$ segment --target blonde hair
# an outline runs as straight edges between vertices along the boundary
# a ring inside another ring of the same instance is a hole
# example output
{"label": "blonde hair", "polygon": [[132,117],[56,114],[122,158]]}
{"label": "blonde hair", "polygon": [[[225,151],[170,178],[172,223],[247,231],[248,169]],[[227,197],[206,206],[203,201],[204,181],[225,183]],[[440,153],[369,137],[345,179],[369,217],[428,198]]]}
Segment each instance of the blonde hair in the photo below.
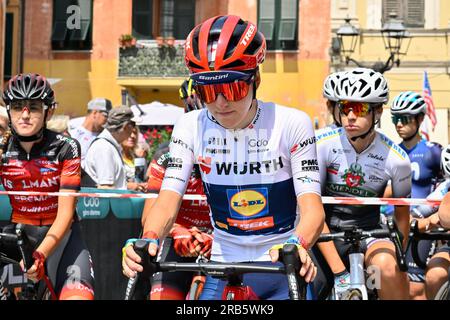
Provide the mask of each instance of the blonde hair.
{"label": "blonde hair", "polygon": [[69,123],[70,117],[66,115],[53,115],[53,116],[47,123],[47,129],[54,131],[58,133],[63,133],[68,130]]}

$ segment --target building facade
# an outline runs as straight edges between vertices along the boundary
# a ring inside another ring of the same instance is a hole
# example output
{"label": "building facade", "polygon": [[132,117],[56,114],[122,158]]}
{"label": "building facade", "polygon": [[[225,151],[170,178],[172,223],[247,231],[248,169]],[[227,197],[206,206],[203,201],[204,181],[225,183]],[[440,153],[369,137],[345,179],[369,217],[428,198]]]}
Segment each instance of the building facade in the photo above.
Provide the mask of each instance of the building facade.
{"label": "building facade", "polygon": [[[332,41],[336,36],[336,31],[344,22],[345,17],[351,18],[351,24],[359,28],[361,32],[354,52],[350,57],[370,67],[377,61],[385,62],[389,55],[389,51],[385,49],[380,30],[388,19],[394,17],[402,20],[410,35],[412,40],[405,39],[402,51],[407,50],[406,55],[400,55],[400,66],[395,66],[384,74],[389,83],[390,91],[390,103],[399,92],[412,90],[422,94],[424,71],[427,71],[437,115],[437,124],[435,130],[431,133],[431,125],[428,123],[431,134],[431,139],[445,145],[449,142],[449,130],[448,111],[450,104],[450,1],[445,0],[331,0],[331,19]],[[356,66],[351,61],[347,66],[343,61],[337,49],[331,56],[331,70],[345,69]],[[381,123],[381,129],[396,139],[395,129],[390,120],[389,110],[385,109]]]}
{"label": "building facade", "polygon": [[[91,98],[103,96],[112,100],[115,105],[121,104],[126,96],[133,98],[139,103],[158,101],[181,105],[178,96],[178,87],[187,74],[183,59],[183,43],[189,31],[197,24],[214,15],[235,14],[256,23],[266,36],[269,49],[262,70],[262,83],[257,97],[304,110],[322,127],[324,123],[324,101],[321,95],[322,83],[329,71],[330,19],[330,1],[298,0],[126,0],[3,0],[7,10],[14,11],[13,25],[10,21],[7,37],[12,44],[5,50],[13,57],[4,60],[10,71],[4,73],[5,81],[13,74],[20,72],[37,72],[46,75],[54,85],[59,104],[58,112],[74,116],[83,115],[86,110],[86,104]],[[131,35],[135,40],[130,44],[126,41]]]}

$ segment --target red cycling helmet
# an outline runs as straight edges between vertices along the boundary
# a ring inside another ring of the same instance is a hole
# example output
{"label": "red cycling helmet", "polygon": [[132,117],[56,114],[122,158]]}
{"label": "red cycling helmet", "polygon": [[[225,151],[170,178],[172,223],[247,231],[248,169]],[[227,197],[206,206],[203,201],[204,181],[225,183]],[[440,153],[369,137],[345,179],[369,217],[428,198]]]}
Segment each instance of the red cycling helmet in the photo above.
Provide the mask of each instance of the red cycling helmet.
{"label": "red cycling helmet", "polygon": [[187,37],[185,45],[185,62],[191,74],[202,72],[229,70],[241,71],[254,70],[264,61],[266,49],[266,42],[262,33],[258,31],[256,25],[250,22],[242,20],[239,16],[228,15],[226,16],[216,16],[205,21],[194,28]]}

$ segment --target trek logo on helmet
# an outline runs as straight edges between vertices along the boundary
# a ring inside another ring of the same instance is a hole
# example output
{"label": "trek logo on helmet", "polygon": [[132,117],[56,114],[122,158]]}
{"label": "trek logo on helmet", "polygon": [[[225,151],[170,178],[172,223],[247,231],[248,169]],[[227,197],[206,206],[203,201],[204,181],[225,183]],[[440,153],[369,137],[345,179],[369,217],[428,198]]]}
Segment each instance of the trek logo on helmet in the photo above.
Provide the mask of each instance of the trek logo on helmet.
{"label": "trek logo on helmet", "polygon": [[241,42],[241,45],[242,43],[245,47],[247,44],[250,40],[253,34],[256,29],[256,26],[252,24],[251,23],[246,34]]}

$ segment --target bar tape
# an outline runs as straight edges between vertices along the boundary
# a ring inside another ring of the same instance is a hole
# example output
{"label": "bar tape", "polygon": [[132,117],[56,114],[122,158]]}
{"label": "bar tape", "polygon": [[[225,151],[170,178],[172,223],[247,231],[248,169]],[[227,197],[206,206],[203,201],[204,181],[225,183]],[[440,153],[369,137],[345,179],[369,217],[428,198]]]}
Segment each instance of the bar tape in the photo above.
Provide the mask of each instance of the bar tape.
{"label": "bar tape", "polygon": [[[384,198],[362,197],[334,197],[324,196],[322,199],[323,204],[336,204],[359,205],[427,205],[438,206],[441,202],[441,200],[414,199],[404,198]],[[146,199],[151,198],[157,198],[158,194],[154,193],[115,193],[111,192],[99,193],[71,192],[40,192],[18,191],[0,191],[0,195],[4,195],[23,196],[28,197],[45,195],[50,196],[84,197],[109,198],[142,198]],[[183,200],[207,200],[206,195],[198,195],[190,194],[183,196]]]}

